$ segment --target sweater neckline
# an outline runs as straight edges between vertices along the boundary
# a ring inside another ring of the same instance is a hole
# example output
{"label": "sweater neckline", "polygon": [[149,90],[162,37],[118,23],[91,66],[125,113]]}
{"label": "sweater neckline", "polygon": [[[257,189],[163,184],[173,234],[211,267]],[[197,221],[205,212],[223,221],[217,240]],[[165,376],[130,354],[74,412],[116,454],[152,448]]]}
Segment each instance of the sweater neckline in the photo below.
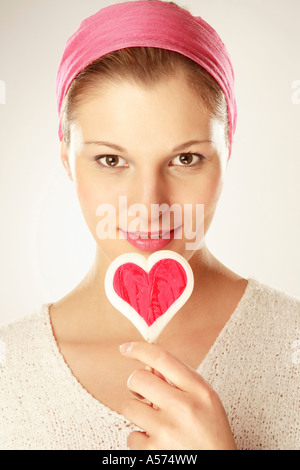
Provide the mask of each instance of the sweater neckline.
{"label": "sweater neckline", "polygon": [[[51,349],[56,359],[65,378],[72,383],[75,388],[82,398],[88,405],[96,407],[105,414],[106,418],[111,417],[109,418],[113,421],[117,419],[128,425],[126,426],[132,426],[132,423],[117,411],[112,409],[96,398],[82,385],[73,373],[66,361],[60,350],[54,334],[50,317],[50,307],[53,302],[43,303],[41,310],[45,326],[47,330],[47,336],[49,340]],[[206,365],[210,363],[210,359],[216,349],[230,328],[233,327],[237,318],[247,311],[247,307],[252,296],[254,290],[258,283],[256,279],[250,276],[247,280],[248,282],[244,292],[233,312],[204,358],[195,371],[201,374]]]}

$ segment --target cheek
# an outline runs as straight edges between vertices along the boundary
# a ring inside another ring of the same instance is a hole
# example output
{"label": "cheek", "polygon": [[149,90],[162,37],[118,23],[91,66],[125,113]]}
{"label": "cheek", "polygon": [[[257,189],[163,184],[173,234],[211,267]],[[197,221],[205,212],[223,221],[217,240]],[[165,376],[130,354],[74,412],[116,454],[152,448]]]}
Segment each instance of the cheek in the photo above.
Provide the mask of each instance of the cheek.
{"label": "cheek", "polygon": [[217,203],[220,197],[222,190],[224,182],[223,174],[219,171],[215,171],[210,174],[201,175],[194,183],[189,185],[189,189],[184,191],[184,194],[181,195],[181,201],[185,201],[185,203],[198,204],[204,204],[207,209],[214,207]]}
{"label": "cheek", "polygon": [[[198,184],[190,188],[191,197],[189,202],[193,204],[193,216],[192,227],[195,231],[198,223],[200,223],[200,219],[204,218],[204,225],[205,233],[208,229],[214,216],[214,215],[222,190],[224,182],[223,177],[221,172],[212,172],[211,174],[199,179]],[[205,205],[203,207],[196,206],[201,204]]]}
{"label": "cheek", "polygon": [[212,222],[222,190],[224,182],[223,177],[219,174],[210,178],[207,182],[207,184],[202,194],[202,198],[204,205],[204,230],[205,234],[206,234]]}
{"label": "cheek", "polygon": [[85,220],[92,233],[95,235],[97,224],[101,218],[100,211],[102,214],[106,206],[116,212],[118,206],[118,190],[114,185],[110,184],[107,180],[98,178],[86,171],[82,171],[78,168],[75,174],[74,182],[76,194]]}
{"label": "cheek", "polygon": [[214,207],[217,203],[220,197],[223,188],[224,180],[222,176],[218,173],[210,178],[207,182],[206,186],[204,189],[203,193],[203,197],[205,200],[206,204],[210,207]]}

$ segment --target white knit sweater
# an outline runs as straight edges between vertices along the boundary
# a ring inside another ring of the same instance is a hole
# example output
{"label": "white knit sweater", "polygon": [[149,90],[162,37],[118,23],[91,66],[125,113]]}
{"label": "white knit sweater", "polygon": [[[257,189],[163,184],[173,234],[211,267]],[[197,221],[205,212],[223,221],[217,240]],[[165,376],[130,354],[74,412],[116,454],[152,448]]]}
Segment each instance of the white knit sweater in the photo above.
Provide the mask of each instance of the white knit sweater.
{"label": "white knit sweater", "polygon": [[[245,292],[237,307],[207,355],[197,370],[213,387],[219,395],[226,411],[237,445],[239,449],[300,449],[300,331],[299,327],[300,311],[300,300],[250,278]],[[84,389],[73,375],[60,353],[51,328],[48,308],[50,304],[43,304],[39,310],[16,321],[0,328],[0,449],[54,449],[81,450],[85,449],[116,450],[128,450],[126,441],[128,434],[137,427],[98,401]]]}

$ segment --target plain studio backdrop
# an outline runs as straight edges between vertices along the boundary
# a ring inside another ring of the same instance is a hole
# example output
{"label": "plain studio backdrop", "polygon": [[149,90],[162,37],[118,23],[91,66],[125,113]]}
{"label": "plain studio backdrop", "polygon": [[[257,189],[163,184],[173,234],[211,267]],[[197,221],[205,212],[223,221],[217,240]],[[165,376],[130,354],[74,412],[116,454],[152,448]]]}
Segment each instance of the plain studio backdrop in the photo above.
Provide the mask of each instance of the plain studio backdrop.
{"label": "plain studio backdrop", "polygon": [[[86,226],[72,185],[60,161],[55,89],[56,72],[67,40],[84,18],[93,14],[101,8],[116,2],[99,0],[0,0],[0,212],[1,216],[0,249],[0,324],[28,314],[43,302],[54,302],[73,289],[86,273],[93,260],[95,243]],[[300,299],[300,256],[299,251],[300,229],[299,215],[300,197],[299,174],[300,126],[300,4],[299,0],[187,0],[178,3],[197,15],[201,16],[217,30],[229,50],[235,71],[238,112],[238,125],[224,189],[212,224],[207,235],[207,244],[213,254],[229,268],[245,277],[250,276]]]}

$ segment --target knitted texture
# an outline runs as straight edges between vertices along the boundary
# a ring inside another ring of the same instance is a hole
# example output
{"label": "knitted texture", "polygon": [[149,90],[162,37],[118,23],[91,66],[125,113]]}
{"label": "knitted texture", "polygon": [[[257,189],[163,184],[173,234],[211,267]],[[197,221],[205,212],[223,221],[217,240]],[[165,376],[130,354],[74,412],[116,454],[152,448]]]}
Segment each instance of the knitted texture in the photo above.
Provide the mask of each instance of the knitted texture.
{"label": "knitted texture", "polygon": [[[219,395],[227,414],[238,448],[251,450],[262,449],[300,449],[300,380],[300,333],[299,328],[300,300],[250,278],[244,294],[237,307],[197,370],[213,387]],[[127,435],[138,428],[119,414],[98,401],[81,386],[65,362],[59,350],[53,334],[49,316],[49,304],[43,304],[41,308],[22,318],[0,328],[0,450],[82,450],[87,449],[114,450],[127,450]]]}

